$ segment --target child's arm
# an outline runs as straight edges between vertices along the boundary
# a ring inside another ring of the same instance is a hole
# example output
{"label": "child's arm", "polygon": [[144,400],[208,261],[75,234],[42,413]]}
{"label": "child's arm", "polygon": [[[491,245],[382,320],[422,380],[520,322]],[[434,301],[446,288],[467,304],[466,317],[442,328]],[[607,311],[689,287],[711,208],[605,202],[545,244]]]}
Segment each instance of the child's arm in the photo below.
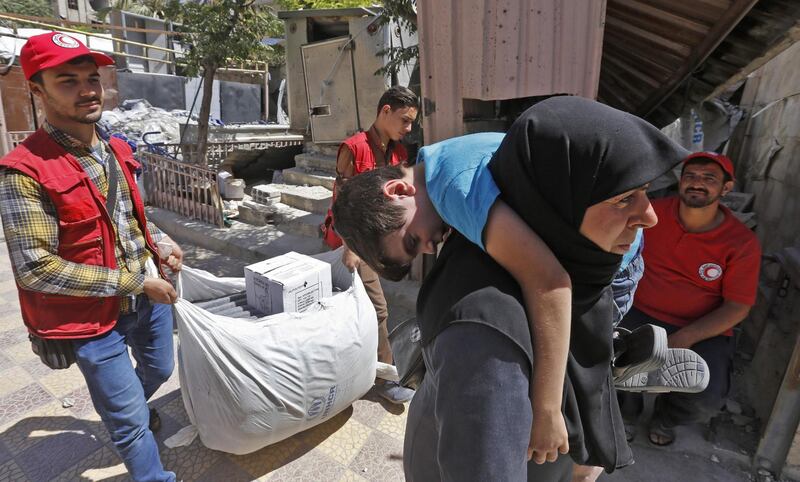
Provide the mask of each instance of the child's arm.
{"label": "child's arm", "polygon": [[534,351],[534,368],[531,381],[531,396],[533,415],[533,422],[528,453],[537,464],[555,460],[560,453],[566,453],[569,448],[566,428],[561,409],[567,359],[569,347],[571,319],[571,282],[568,275],[552,252],[536,233],[506,204],[498,199],[489,212],[485,230],[485,245],[487,253],[516,279],[522,290],[531,331]]}

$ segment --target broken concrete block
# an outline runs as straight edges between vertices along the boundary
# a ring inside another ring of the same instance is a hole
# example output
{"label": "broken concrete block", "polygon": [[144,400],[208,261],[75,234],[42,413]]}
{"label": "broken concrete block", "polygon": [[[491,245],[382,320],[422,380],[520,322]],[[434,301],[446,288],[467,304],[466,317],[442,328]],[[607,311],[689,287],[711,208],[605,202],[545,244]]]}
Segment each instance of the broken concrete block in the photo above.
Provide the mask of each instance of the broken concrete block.
{"label": "broken concrete block", "polygon": [[266,205],[250,201],[244,201],[239,207],[239,213],[238,220],[242,222],[256,226],[263,226],[273,222],[275,215],[275,209],[271,206]]}
{"label": "broken concrete block", "polygon": [[734,414],[742,414],[742,408],[740,404],[734,400],[730,399],[729,398],[726,402],[726,408],[729,413]]}
{"label": "broken concrete block", "polygon": [[281,191],[274,188],[274,186],[270,184],[266,184],[262,185],[254,186],[251,191],[252,200],[258,203],[268,205],[274,202],[280,202],[281,195]]}
{"label": "broken concrete block", "polygon": [[734,216],[746,226],[750,229],[753,229],[758,224],[757,221],[756,214],[753,212],[744,213],[733,211]]}
{"label": "broken concrete block", "polygon": [[721,198],[720,202],[734,212],[743,212],[747,210],[751,207],[754,197],[754,193],[736,192],[730,192]]}

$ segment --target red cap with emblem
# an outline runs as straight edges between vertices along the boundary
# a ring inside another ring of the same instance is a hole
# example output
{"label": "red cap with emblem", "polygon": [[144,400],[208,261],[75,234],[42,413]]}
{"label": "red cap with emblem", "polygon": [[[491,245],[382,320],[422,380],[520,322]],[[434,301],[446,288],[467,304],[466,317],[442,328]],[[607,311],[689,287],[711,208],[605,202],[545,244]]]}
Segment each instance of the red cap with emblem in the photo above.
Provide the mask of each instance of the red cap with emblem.
{"label": "red cap with emblem", "polygon": [[20,54],[20,61],[25,77],[29,80],[36,73],[45,69],[55,67],[80,56],[88,55],[92,57],[98,67],[113,64],[114,60],[107,55],[89,50],[83,43],[71,36],[57,32],[51,32],[30,37],[22,48]]}
{"label": "red cap with emblem", "polygon": [[684,159],[683,164],[684,165],[691,160],[701,158],[710,160],[718,164],[723,170],[726,173],[730,176],[731,180],[735,180],[734,169],[731,159],[724,155],[708,151],[702,152],[694,152]]}

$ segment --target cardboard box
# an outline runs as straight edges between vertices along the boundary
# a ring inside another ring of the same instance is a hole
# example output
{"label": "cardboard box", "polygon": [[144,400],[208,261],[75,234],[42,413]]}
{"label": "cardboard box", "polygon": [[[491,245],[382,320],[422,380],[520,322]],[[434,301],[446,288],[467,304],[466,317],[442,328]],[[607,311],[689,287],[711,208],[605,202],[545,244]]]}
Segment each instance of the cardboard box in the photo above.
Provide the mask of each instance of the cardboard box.
{"label": "cardboard box", "polygon": [[332,296],[331,264],[294,252],[289,253],[253,264],[245,267],[245,275],[247,302],[249,306],[267,315],[283,312],[303,312],[316,305],[319,299]]}

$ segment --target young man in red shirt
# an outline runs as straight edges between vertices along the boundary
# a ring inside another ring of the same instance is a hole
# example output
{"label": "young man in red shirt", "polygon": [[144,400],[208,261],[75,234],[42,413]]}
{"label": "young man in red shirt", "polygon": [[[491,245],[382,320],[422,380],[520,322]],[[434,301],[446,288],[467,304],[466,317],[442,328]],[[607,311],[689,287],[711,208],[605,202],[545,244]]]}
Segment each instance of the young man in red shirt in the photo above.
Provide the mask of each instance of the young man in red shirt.
{"label": "young man in red shirt", "polygon": [[[342,142],[337,155],[337,176],[334,187],[334,200],[339,187],[351,177],[386,165],[395,165],[408,161],[408,155],[404,147],[399,141],[410,132],[418,111],[418,98],[410,89],[400,86],[394,86],[387,90],[381,97],[378,104],[376,118],[369,130],[354,135]],[[388,338],[387,322],[388,316],[387,304],[377,273],[364,263],[351,251],[345,245],[343,255],[343,262],[351,270],[357,269],[378,316],[379,332],[378,361],[389,364],[394,363]],[[413,396],[413,391],[394,382],[376,383],[377,393],[390,402],[397,404],[408,402]],[[330,209],[322,227],[326,244],[334,250],[343,244],[333,228],[335,224]]]}
{"label": "young man in red shirt", "polygon": [[[755,302],[761,254],[760,244],[754,233],[744,226],[719,200],[733,188],[734,174],[732,162],[725,156],[709,152],[691,154],[683,162],[678,196],[655,200],[652,204],[659,220],[658,224],[645,232],[644,252],[645,271],[637,290],[633,308],[622,321],[622,326],[632,329],[648,322],[666,328],[670,348],[691,348],[707,362],[710,372],[710,381],[706,390],[697,394],[667,393],[658,396],[649,435],[655,445],[669,445],[674,439],[674,426],[707,421],[722,407],[729,388],[729,373],[734,347],[731,329],[746,317]],[[627,395],[625,411],[631,416],[641,410],[641,396]]]}

